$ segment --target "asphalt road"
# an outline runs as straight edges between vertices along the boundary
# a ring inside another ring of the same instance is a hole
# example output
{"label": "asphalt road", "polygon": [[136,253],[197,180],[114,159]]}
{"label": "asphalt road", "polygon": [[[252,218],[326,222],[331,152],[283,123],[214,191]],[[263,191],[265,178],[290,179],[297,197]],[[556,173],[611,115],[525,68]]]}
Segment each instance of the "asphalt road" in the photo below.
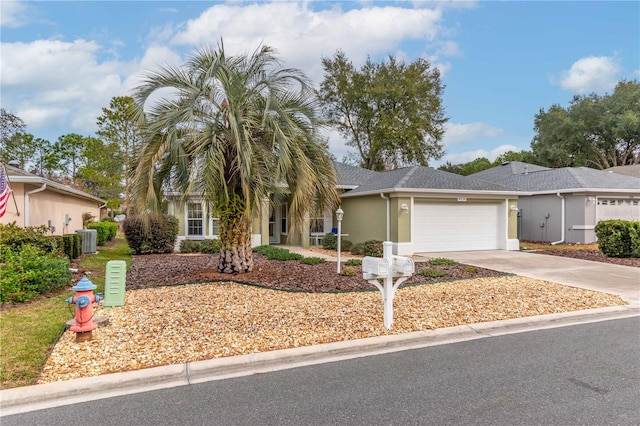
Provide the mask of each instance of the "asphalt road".
{"label": "asphalt road", "polygon": [[347,424],[362,425],[385,424],[453,424],[530,425],[534,424],[581,425],[637,425],[640,417],[640,317],[622,319],[508,335],[374,356],[142,393],[2,417],[1,426],[78,424],[97,425],[216,425],[256,424],[264,425]]}

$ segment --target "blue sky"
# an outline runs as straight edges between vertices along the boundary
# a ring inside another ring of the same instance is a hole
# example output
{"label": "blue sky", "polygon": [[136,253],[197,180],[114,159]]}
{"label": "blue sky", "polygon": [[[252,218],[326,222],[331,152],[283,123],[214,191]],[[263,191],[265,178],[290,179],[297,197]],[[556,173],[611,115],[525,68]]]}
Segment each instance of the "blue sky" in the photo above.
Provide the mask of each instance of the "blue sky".
{"label": "blue sky", "polygon": [[[1,0],[0,106],[24,119],[31,134],[54,141],[62,134],[75,132],[90,136],[97,130],[95,121],[112,97],[129,94],[143,72],[166,63],[180,64],[194,48],[224,39],[226,50],[235,53],[250,51],[262,43],[276,47],[286,65],[302,69],[316,84],[322,80],[321,60],[341,48],[357,66],[369,56],[378,61],[392,54],[409,61],[421,56],[440,69],[445,89],[443,99],[449,121],[444,139],[446,156],[429,164],[435,167],[447,160],[457,164],[483,156],[493,159],[504,151],[529,149],[534,132],[532,123],[537,112],[554,104],[567,106],[575,94],[610,93],[618,81],[640,79],[640,2],[552,1],[521,2],[401,1],[308,2],[100,1],[34,1],[16,2]],[[330,150],[340,159],[349,150],[337,134],[328,131]]]}

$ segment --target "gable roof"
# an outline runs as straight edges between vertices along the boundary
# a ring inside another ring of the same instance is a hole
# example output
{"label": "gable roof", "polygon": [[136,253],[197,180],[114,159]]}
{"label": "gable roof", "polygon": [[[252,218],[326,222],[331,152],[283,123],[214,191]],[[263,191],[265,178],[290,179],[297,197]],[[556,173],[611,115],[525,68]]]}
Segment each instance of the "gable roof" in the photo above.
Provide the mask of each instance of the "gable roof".
{"label": "gable roof", "polygon": [[518,162],[508,162],[496,167],[472,174],[470,177],[484,181],[502,185],[513,190],[533,192],[539,192],[569,190],[633,190],[640,191],[640,178],[625,176],[585,167],[569,167],[554,169]]}
{"label": "gable roof", "polygon": [[22,183],[38,185],[42,185],[47,184],[46,188],[58,192],[66,193],[74,196],[92,200],[105,204],[107,201],[93,195],[71,187],[28,172],[19,168],[8,165],[5,165],[8,178],[10,183]]}
{"label": "gable roof", "polygon": [[341,195],[344,197],[402,191],[407,192],[456,192],[479,191],[498,193],[513,192],[502,185],[483,181],[423,166],[414,166],[382,172],[378,172],[356,188]]}

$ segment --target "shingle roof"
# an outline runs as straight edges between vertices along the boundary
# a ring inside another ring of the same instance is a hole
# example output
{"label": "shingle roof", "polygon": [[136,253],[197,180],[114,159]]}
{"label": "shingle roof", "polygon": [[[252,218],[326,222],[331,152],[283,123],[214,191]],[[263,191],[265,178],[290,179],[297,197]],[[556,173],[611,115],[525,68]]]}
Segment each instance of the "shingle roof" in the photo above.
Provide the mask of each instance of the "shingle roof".
{"label": "shingle roof", "polygon": [[362,184],[380,173],[375,171],[370,170],[359,167],[333,161],[336,172],[337,186],[343,186],[354,187]]}
{"label": "shingle roof", "polygon": [[431,189],[456,191],[454,190],[501,191],[508,191],[508,189],[501,185],[482,181],[475,179],[451,173],[422,166],[414,166],[384,172],[380,172],[355,189],[352,190],[345,194],[346,196],[366,193],[395,191],[400,190],[427,190]]}
{"label": "shingle roof", "polygon": [[525,163],[512,162],[470,175],[473,178],[505,186],[513,190],[536,192],[551,191],[567,189],[621,189],[640,190],[640,178],[636,178],[584,167],[568,167],[557,169],[552,169]]}
{"label": "shingle roof", "polygon": [[635,165],[619,166],[612,167],[604,170],[604,171],[619,174],[636,177],[640,178],[640,163]]}

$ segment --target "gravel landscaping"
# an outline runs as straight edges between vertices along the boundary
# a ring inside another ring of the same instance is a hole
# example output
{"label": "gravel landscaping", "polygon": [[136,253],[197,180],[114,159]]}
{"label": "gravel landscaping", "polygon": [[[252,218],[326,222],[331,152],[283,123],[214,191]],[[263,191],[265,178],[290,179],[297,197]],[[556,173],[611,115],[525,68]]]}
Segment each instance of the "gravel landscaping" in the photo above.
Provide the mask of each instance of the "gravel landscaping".
{"label": "gravel landscaping", "polygon": [[[173,255],[135,256],[128,275],[125,306],[106,309],[97,304],[94,315],[109,317],[109,324],[93,331],[93,341],[75,343],[75,333],[66,331],[52,350],[38,382],[43,383],[178,363],[391,334],[433,329],[473,323],[618,305],[625,304],[620,297],[517,276],[500,275],[493,271],[461,265],[436,267],[447,271],[447,277],[429,279],[417,274],[398,290],[394,304],[394,324],[390,331],[382,326],[383,309],[379,291],[362,279],[360,268],[354,265],[355,274],[349,277],[337,275],[335,262],[306,266],[297,261],[270,261],[255,253],[255,269],[252,273],[232,277],[215,273],[216,255]],[[417,263],[416,271],[435,267]],[[237,278],[244,283],[228,282]]]}

